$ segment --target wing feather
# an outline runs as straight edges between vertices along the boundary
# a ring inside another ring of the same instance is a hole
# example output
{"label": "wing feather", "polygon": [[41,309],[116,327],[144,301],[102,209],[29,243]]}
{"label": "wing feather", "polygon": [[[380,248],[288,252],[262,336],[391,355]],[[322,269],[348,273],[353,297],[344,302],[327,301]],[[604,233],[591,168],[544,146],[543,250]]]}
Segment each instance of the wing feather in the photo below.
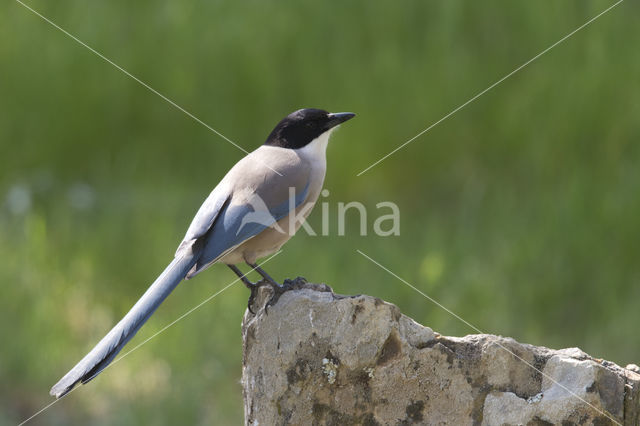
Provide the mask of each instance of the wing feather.
{"label": "wing feather", "polygon": [[[197,263],[187,276],[188,279],[200,272],[232,250],[282,219],[302,204],[307,198],[310,186],[310,167],[293,152],[282,148],[262,147],[241,160],[230,171],[205,201],[194,218],[177,253],[186,250],[202,249]],[[274,167],[265,167],[265,163],[270,164]],[[290,201],[291,188],[294,196]]]}

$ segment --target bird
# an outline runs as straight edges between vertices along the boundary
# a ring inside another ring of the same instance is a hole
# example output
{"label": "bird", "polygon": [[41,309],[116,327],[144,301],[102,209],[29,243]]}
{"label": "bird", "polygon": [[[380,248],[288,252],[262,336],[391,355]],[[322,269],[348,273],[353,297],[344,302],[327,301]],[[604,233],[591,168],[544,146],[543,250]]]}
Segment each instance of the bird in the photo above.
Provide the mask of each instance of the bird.
{"label": "bird", "polygon": [[[171,262],[122,319],[98,342],[96,346],[51,388],[50,395],[60,398],[67,394],[79,383],[86,384],[103,371],[182,280],[192,278],[216,263],[227,264],[251,292],[248,303],[250,311],[257,289],[263,286],[270,286],[274,294],[265,307],[273,304],[286,289],[286,285],[279,284],[256,263],[259,259],[277,252],[292,236],[309,214],[322,189],[326,172],[326,151],[330,136],[339,125],[356,116],[350,112],[330,113],[323,109],[306,108],[290,113],[278,123],[261,146],[238,161],[215,187],[196,213]],[[244,263],[259,273],[262,279],[254,284],[236,265]]]}

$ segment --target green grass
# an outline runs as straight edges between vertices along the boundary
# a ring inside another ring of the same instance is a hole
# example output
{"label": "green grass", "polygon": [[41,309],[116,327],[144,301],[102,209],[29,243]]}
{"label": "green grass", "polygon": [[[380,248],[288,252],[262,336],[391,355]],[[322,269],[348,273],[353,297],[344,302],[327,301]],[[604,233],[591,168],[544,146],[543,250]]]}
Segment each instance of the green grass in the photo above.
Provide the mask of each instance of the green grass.
{"label": "green grass", "polygon": [[[400,237],[358,237],[356,216],[349,215],[347,236],[338,237],[335,220],[327,237],[296,236],[267,267],[275,277],[305,276],[347,294],[366,293],[391,301],[412,317],[444,334],[463,335],[474,331],[355,252],[358,248],[485,332],[512,336],[520,341],[557,348],[573,346],[624,365],[639,360],[640,254],[640,66],[637,3],[624,3],[360,177],[357,173],[610,5],[613,1],[410,1],[393,5],[385,2],[55,2],[33,1],[27,3],[248,150],[258,147],[279,118],[306,105],[359,114],[336,134],[328,150],[329,168],[325,184],[334,220],[338,201],[362,201],[374,214],[376,202],[391,200],[401,207]],[[119,319],[168,262],[201,201],[242,153],[16,3],[7,2],[0,12],[0,311],[0,423],[16,424],[49,402],[48,388]],[[237,284],[37,418],[32,424],[237,424],[242,420],[240,322],[248,293]],[[179,287],[130,344],[131,348],[234,279],[232,272],[218,266]],[[19,187],[30,193],[31,207],[14,213],[7,197]],[[94,198],[88,209],[77,209],[70,201],[70,191],[81,197],[86,184]],[[321,228],[319,208],[309,218],[315,229]]]}

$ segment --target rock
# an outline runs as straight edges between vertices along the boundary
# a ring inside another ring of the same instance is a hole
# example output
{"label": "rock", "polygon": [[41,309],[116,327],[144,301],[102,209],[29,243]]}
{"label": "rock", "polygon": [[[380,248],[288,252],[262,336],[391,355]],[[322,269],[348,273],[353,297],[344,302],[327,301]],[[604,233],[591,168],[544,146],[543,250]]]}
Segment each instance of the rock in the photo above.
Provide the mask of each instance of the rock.
{"label": "rock", "polygon": [[629,364],[624,368],[630,370],[636,373],[640,373],[640,366],[639,366],[636,364]]}
{"label": "rock", "polygon": [[[323,285],[306,284],[287,292],[267,312],[261,307],[255,316],[247,311],[243,320],[243,388],[246,425],[318,424],[341,425],[395,425],[418,424],[485,425],[617,424],[640,425],[640,374],[607,361],[594,359],[577,348],[556,350],[519,343],[512,339],[491,335],[470,335],[460,338],[443,336],[403,315],[396,306],[370,296],[339,296]],[[258,297],[257,306],[263,306],[271,291],[264,287]]]}

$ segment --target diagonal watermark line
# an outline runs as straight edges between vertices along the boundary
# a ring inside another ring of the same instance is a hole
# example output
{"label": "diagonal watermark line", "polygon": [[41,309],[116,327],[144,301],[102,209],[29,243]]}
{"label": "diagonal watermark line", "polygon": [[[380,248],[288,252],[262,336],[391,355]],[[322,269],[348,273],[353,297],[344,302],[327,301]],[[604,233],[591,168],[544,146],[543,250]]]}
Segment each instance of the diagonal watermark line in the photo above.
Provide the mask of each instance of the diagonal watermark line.
{"label": "diagonal watermark line", "polygon": [[[522,362],[548,379],[555,384],[559,386],[570,394],[578,399],[601,414],[602,414],[618,425],[622,426],[623,425],[619,422],[608,413],[596,407],[556,380],[549,375],[540,370],[530,363],[497,341],[491,343],[498,346]],[[358,249],[356,251],[364,257],[403,283],[455,317],[480,334],[486,334],[478,328],[462,318],[408,282],[366,254]]]}
{"label": "diagonal watermark line", "polygon": [[80,387],[75,387],[61,398],[57,399],[56,399],[35,413],[28,418],[19,423],[18,426],[22,426],[48,409],[52,406],[60,401],[65,398],[77,389]]}
{"label": "diagonal watermark line", "polygon": [[[241,278],[236,278],[236,279],[198,304],[158,331],[116,359],[102,370],[103,372],[145,344],[174,325],[229,288],[241,280]],[[78,385],[62,397],[58,399],[56,399],[26,419],[21,422],[18,426],[22,426],[58,402],[65,398],[73,392],[82,386]],[[264,265],[282,252],[282,250],[280,250],[269,257],[263,262],[255,266],[257,267]],[[257,268],[252,268],[251,271],[253,271]]]}
{"label": "diagonal watermark line", "polygon": [[[250,153],[239,145],[206,123],[176,103],[172,100],[132,74],[128,71],[111,60],[81,40],[58,25],[20,0],[15,1],[70,38],[96,55],[129,77],[179,110],[195,121],[208,129],[246,154]],[[272,168],[268,164],[263,164],[280,176],[283,175]]]}
{"label": "diagonal watermark line", "polygon": [[357,174],[357,176],[360,176],[386,159],[433,128],[471,103],[501,83],[539,58],[581,30],[624,1],[625,0],[618,0],[618,1],[583,24],[524,63],[509,73],[456,108],[431,125],[390,152]]}
{"label": "diagonal watermark line", "polygon": [[245,153],[248,154],[246,150],[216,130],[170,99],[111,60],[87,44],[52,21],[24,3],[20,0],[15,0],[21,5],[72,39],[79,44],[86,48],[99,57],[153,93],[157,95],[170,104],[200,124],[204,126]]}

